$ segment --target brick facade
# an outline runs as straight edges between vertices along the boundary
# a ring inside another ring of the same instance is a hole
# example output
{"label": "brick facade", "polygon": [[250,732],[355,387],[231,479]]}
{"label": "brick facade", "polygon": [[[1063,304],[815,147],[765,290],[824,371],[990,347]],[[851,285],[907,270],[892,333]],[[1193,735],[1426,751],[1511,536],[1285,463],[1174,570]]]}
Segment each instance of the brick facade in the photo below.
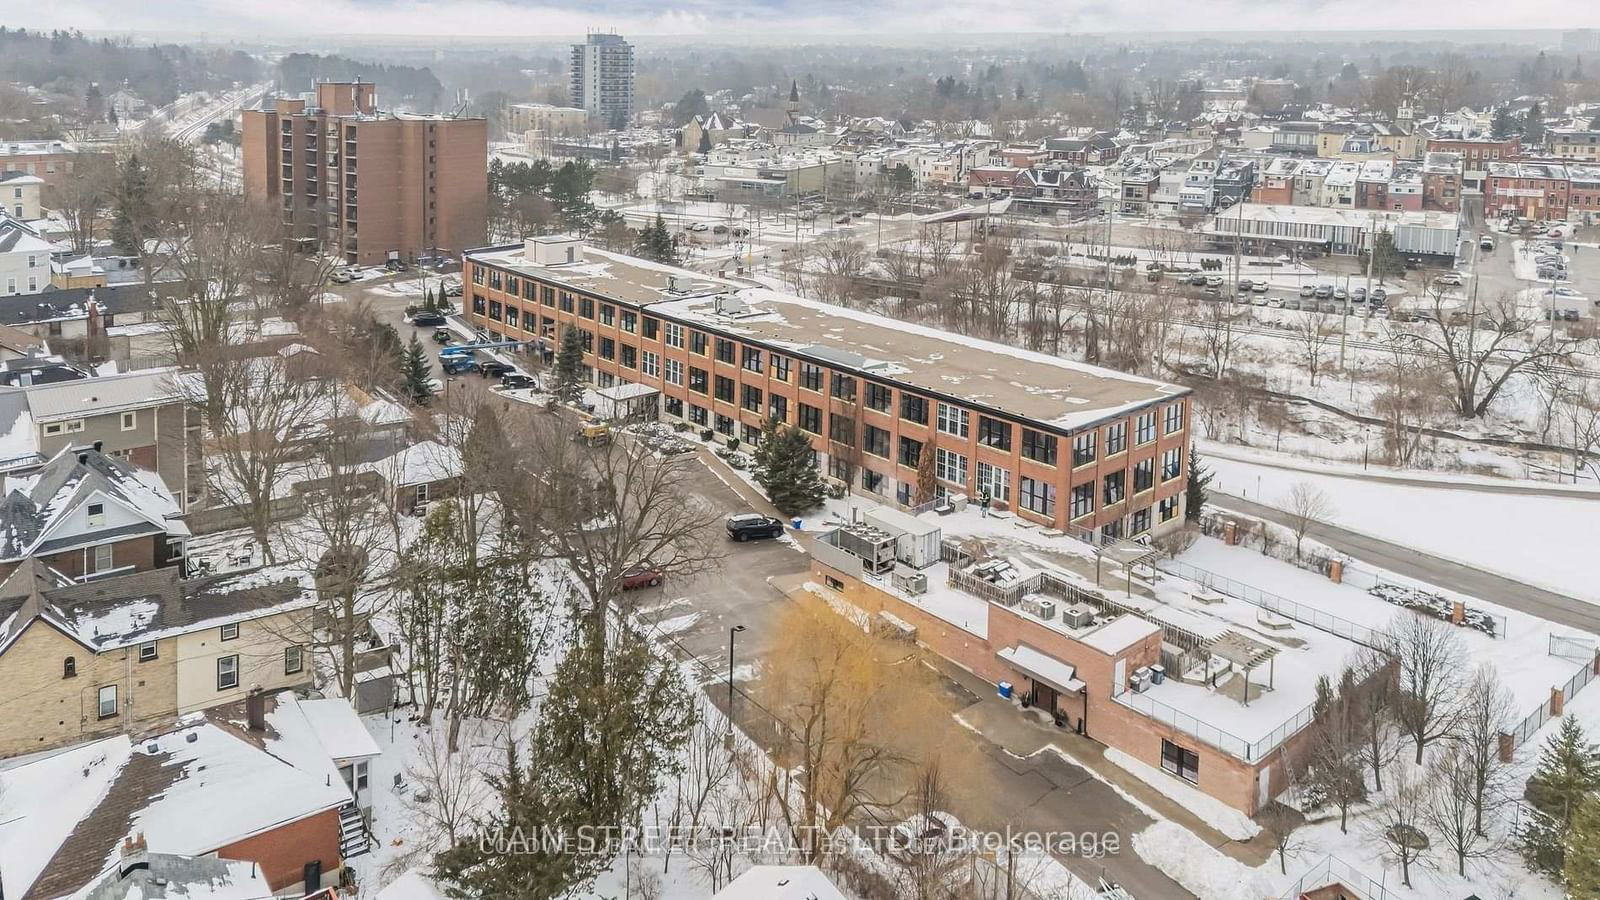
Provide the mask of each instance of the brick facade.
{"label": "brick facade", "polygon": [[[778,346],[740,337],[738,332],[682,321],[641,306],[586,293],[492,266],[468,256],[464,262],[465,310],[474,325],[497,339],[541,341],[553,349],[561,328],[578,327],[588,335],[584,360],[602,386],[620,381],[641,383],[661,390],[665,421],[685,421],[750,443],[774,409],[774,398],[782,398],[783,420],[811,432],[823,471],[843,480],[848,474],[852,489],[905,502],[916,481],[916,457],[901,448],[960,454],[966,478],[940,478],[944,490],[979,496],[981,473],[989,473],[994,502],[1033,522],[1054,527],[1112,528],[1128,536],[1182,521],[1191,403],[1187,395],[1151,400],[1147,406],[1072,429],[1032,421],[951,396],[901,386],[891,380]],[[1054,464],[1023,456],[1026,430],[1054,443]],[[1008,436],[993,446],[979,442],[986,420]],[[854,400],[836,396],[833,386],[836,378],[853,379]],[[742,364],[748,348],[769,361],[758,372]],[[1074,440],[1083,440],[1092,458],[1073,466]],[[1082,488],[1090,499],[1073,514],[1074,487]],[[667,382],[668,361],[682,369],[682,383]],[[964,419],[965,424],[941,429],[940,406],[948,407],[947,421]],[[1032,479],[1033,495],[1035,510],[1024,503],[1024,478]],[[769,355],[788,360],[787,377],[781,377]],[[867,439],[869,426],[884,433],[874,451]],[[1151,485],[1136,491],[1144,468],[1152,471]],[[846,431],[854,437],[850,444],[833,438]],[[760,394],[750,409],[745,399]],[[1174,468],[1163,472],[1164,456]]]}
{"label": "brick facade", "polygon": [[260,865],[262,873],[273,891],[281,891],[303,883],[305,864],[320,861],[324,887],[334,883],[334,875],[341,865],[339,850],[340,825],[337,809],[329,809],[317,814],[250,837],[217,849],[216,854],[219,858],[253,861]]}

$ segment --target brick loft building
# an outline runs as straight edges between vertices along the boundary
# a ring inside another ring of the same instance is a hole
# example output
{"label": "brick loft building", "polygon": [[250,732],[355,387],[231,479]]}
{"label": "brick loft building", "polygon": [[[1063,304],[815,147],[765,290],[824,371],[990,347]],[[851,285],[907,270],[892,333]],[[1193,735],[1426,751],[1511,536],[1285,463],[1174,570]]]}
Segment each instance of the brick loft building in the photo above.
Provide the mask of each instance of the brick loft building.
{"label": "brick loft building", "polygon": [[456,253],[484,242],[487,213],[487,123],[485,119],[409,115],[379,111],[373,83],[318,83],[313,97],[269,99],[264,108],[244,111],[242,141],[246,190],[250,197],[282,206],[285,226],[302,242],[315,243],[353,264],[367,265]]}
{"label": "brick loft building", "polygon": [[925,454],[933,454],[938,495],[977,497],[986,490],[998,507],[1050,528],[1094,529],[1108,537],[1130,537],[1177,527],[1183,518],[1191,397],[1181,387],[596,250],[567,235],[469,251],[463,261],[472,323],[497,339],[527,340],[549,352],[564,327],[581,329],[586,378],[601,390],[632,383],[643,386],[646,413],[754,444],[764,421],[774,416],[811,434],[820,467],[851,489],[908,506],[916,502],[917,467]]}

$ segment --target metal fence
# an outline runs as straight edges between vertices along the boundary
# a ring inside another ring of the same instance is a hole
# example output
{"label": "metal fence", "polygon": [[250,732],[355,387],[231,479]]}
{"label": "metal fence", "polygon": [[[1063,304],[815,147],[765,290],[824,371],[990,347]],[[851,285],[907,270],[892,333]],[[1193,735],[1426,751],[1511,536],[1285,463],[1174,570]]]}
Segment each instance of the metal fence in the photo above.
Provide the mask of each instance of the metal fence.
{"label": "metal fence", "polygon": [[952,586],[987,600],[1001,603],[1009,607],[1014,606],[1027,594],[1037,592],[1041,581],[1040,575],[1035,574],[1014,584],[1003,587],[953,567],[949,571],[948,583]]}
{"label": "metal fence", "polygon": [[1301,875],[1286,892],[1279,896],[1279,900],[1296,900],[1303,894],[1331,884],[1342,884],[1363,900],[1390,900],[1398,895],[1388,891],[1381,882],[1373,880],[1355,867],[1330,854]]}
{"label": "metal fence", "polygon": [[1371,647],[1378,647],[1378,633],[1370,627],[1358,624],[1318,609],[1259,589],[1244,583],[1177,560],[1165,559],[1155,562],[1158,568],[1171,574],[1191,580],[1206,587],[1328,633]]}
{"label": "metal fence", "polygon": [[1591,660],[1596,656],[1597,645],[1594,639],[1550,634],[1548,655],[1572,659]]}
{"label": "metal fence", "polygon": [[1152,719],[1168,725],[1237,758],[1249,762],[1261,759],[1311,723],[1313,719],[1313,706],[1308,706],[1261,738],[1253,741],[1247,740],[1155,699],[1146,694],[1125,691],[1112,699]]}
{"label": "metal fence", "polygon": [[[1535,735],[1553,714],[1552,697],[1547,699],[1531,712],[1509,732],[1514,747],[1519,747]],[[1589,660],[1584,663],[1567,681],[1560,689],[1564,707],[1585,687],[1596,678],[1591,648]],[[1557,637],[1551,636],[1552,654],[1556,655],[1553,650]]]}

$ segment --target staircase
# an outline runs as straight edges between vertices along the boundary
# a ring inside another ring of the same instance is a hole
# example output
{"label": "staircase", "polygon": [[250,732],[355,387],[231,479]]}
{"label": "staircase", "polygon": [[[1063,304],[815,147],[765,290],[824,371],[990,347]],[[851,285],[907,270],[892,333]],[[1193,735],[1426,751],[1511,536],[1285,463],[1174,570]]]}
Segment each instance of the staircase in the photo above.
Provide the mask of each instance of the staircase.
{"label": "staircase", "polygon": [[339,808],[340,826],[340,856],[347,859],[370,852],[373,840],[360,811],[354,803],[348,803]]}

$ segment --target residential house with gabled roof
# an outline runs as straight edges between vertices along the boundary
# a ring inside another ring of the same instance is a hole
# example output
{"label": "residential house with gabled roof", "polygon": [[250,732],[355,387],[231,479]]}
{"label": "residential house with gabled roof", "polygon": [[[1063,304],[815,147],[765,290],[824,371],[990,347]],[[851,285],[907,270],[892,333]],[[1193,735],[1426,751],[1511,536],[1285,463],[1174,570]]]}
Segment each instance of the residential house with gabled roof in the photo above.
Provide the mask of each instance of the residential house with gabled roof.
{"label": "residential house with gabled roof", "polygon": [[177,500],[154,472],[137,468],[94,447],[65,447],[41,468],[25,476],[0,477],[0,485],[8,490],[0,500],[0,579],[16,568],[23,560],[31,558],[71,579],[79,580],[150,569],[180,562],[190,533]]}
{"label": "residential house with gabled roof", "polygon": [[51,265],[51,245],[31,225],[0,210],[0,295],[38,294],[50,286]]}
{"label": "residential house with gabled roof", "polygon": [[349,853],[342,849],[341,811],[352,806],[352,794],[323,744],[317,723],[309,721],[291,695],[268,710],[260,694],[255,709],[243,723],[216,716],[199,716],[144,733],[116,736],[87,743],[0,772],[0,889],[20,900],[52,900],[64,897],[127,897],[127,891],[116,888],[132,875],[132,865],[161,861],[179,871],[181,861],[203,858],[250,863],[251,876],[265,883],[255,897],[302,894],[335,883]]}
{"label": "residential house with gabled roof", "polygon": [[0,759],[97,737],[140,730],[187,713],[241,700],[252,684],[271,689],[309,685],[312,679],[307,650],[316,598],[312,583],[286,567],[258,569],[211,578],[183,580],[175,566],[78,583],[31,557],[19,563],[0,585],[0,708],[6,711],[6,727],[0,730]]}

